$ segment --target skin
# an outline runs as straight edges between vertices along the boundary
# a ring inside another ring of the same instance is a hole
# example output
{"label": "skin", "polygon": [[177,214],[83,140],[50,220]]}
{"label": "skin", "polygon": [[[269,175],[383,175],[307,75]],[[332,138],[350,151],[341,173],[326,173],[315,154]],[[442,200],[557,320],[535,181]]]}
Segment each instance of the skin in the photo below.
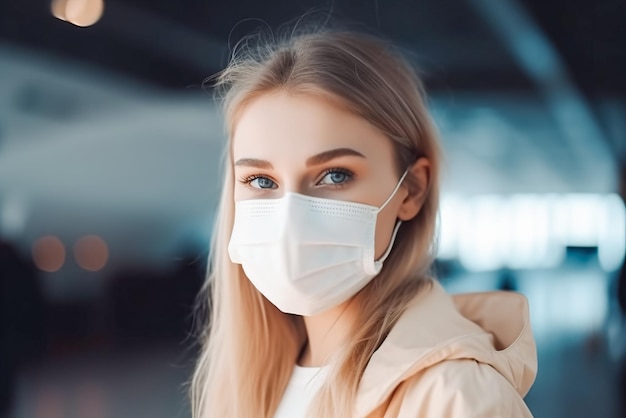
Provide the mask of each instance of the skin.
{"label": "skin", "polygon": [[[350,113],[333,104],[327,97],[291,94],[283,90],[262,95],[246,105],[235,125],[232,147],[236,181],[234,191],[235,201],[264,198],[279,198],[287,191],[318,197],[363,203],[380,207],[391,194],[399,179],[392,142],[365,119]],[[349,333],[356,314],[354,304],[350,304],[351,299],[318,315],[304,317],[308,340],[299,359],[300,366],[322,366],[328,357],[339,347]],[[420,186],[413,192],[403,184],[389,203],[378,215],[375,236],[375,251],[377,260],[387,249],[397,219],[405,221],[414,218],[421,208],[429,176],[429,161],[421,157],[410,169]]]}

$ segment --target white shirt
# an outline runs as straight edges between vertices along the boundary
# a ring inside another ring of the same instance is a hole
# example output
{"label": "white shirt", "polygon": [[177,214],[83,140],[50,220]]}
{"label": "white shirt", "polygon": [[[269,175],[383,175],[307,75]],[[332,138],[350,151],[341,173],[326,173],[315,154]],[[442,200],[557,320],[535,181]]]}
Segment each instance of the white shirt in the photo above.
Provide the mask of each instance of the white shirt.
{"label": "white shirt", "polygon": [[314,396],[323,383],[327,369],[320,367],[303,367],[295,365],[294,369],[277,410],[273,418],[304,418],[309,405]]}

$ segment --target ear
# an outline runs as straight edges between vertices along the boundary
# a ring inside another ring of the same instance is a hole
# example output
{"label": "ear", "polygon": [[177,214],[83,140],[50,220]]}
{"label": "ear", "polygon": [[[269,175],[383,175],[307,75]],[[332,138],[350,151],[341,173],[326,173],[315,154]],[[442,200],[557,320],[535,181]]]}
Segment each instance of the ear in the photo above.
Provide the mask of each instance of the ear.
{"label": "ear", "polygon": [[431,166],[430,161],[426,158],[422,157],[417,160],[409,170],[406,186],[408,193],[402,202],[397,216],[401,221],[408,221],[414,218],[418,214],[422,207],[425,199],[427,190],[429,189],[430,181]]}

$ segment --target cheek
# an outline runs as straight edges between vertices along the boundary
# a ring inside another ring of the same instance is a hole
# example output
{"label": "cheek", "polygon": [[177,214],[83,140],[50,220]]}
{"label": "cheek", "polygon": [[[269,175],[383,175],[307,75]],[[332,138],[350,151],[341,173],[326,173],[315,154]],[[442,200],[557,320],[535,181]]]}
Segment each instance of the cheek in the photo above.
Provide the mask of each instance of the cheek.
{"label": "cheek", "polygon": [[245,193],[241,193],[246,191],[244,190],[242,190],[241,185],[240,185],[236,183],[234,184],[233,193],[233,197],[235,202],[241,200],[243,200],[245,197]]}

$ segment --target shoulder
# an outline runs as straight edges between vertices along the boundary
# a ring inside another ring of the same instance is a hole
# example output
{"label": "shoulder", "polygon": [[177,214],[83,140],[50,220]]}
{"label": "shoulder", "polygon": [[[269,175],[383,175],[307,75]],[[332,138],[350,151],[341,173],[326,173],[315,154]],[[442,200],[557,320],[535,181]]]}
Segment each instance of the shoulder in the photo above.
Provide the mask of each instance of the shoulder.
{"label": "shoulder", "polygon": [[461,418],[532,417],[522,398],[508,381],[491,366],[471,359],[461,359],[457,360],[447,360],[427,368],[402,383],[402,389],[397,392],[401,397],[398,401],[398,417],[418,417]]}

